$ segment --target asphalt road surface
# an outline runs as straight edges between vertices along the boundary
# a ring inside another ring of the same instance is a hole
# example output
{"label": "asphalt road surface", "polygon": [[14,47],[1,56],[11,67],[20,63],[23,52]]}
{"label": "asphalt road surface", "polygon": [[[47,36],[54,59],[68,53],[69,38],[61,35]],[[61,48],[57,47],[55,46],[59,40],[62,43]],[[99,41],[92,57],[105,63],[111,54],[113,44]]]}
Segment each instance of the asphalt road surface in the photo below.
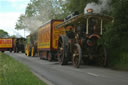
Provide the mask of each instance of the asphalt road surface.
{"label": "asphalt road surface", "polygon": [[28,57],[26,56],[22,53],[11,53],[7,52],[6,54],[10,55],[11,56],[22,63],[28,66],[31,70],[32,71],[41,77],[44,78],[50,82],[54,85],[128,85],[128,72],[116,71],[110,69],[97,67],[91,66],[86,66],[84,65],[82,66],[78,69],[74,68],[72,65],[62,66],[57,62],[50,62],[46,60],[40,60],[40,58],[38,57]]}

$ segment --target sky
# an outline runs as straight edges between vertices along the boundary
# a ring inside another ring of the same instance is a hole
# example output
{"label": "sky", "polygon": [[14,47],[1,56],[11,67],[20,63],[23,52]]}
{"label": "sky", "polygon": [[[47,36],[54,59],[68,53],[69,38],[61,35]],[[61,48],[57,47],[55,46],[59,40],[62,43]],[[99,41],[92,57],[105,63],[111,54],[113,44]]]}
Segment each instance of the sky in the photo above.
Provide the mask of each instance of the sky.
{"label": "sky", "polygon": [[[24,30],[17,30],[15,29],[15,25],[20,15],[25,13],[25,9],[27,5],[30,1],[31,0],[0,0],[0,29],[4,29],[3,30],[8,32],[10,36],[11,35],[20,35],[24,37]],[[30,33],[28,31],[25,31],[25,36],[26,36]]]}

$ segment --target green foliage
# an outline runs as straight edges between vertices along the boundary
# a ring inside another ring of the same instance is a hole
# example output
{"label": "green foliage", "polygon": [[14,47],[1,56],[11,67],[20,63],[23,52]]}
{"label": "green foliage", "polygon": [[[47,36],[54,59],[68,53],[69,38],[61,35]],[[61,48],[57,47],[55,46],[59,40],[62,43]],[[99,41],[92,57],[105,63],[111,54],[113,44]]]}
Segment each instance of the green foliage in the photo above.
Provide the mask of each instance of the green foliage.
{"label": "green foliage", "polygon": [[19,20],[17,21],[15,29],[19,29],[17,30],[21,29],[25,29],[25,22],[24,24],[25,15],[21,15],[19,18]]}
{"label": "green foliage", "polygon": [[[47,22],[48,20],[55,19],[63,19],[69,14],[72,12],[76,11],[83,12],[85,7],[87,3],[95,1],[93,2],[97,2],[97,0],[79,0],[81,1],[75,0],[31,0],[27,7],[26,8],[25,15],[21,15],[19,18],[19,19],[16,24],[16,28],[14,29],[30,29],[28,30],[33,31],[33,29],[37,29],[39,26],[38,22],[39,23],[41,23],[39,24]],[[32,25],[36,24],[35,25],[35,26]]]}
{"label": "green foliage", "polygon": [[33,72],[30,72],[28,68],[22,64],[11,58],[10,56],[0,53],[0,85],[46,85],[45,83],[41,81],[36,77],[31,73]]}
{"label": "green foliage", "polygon": [[15,35],[11,35],[10,38],[17,38],[17,36]]}
{"label": "green foliage", "polygon": [[0,38],[7,38],[9,36],[7,32],[3,30],[0,30]]}
{"label": "green foliage", "polygon": [[[111,2],[112,7],[112,11],[109,13],[111,13],[110,15],[114,17],[114,21],[113,25],[108,25],[106,26],[110,29],[106,30],[104,37],[106,47],[110,50],[108,50],[109,54],[109,63],[111,67],[112,65],[116,67],[117,67],[117,65],[123,66],[122,65],[126,66],[126,63],[128,66],[128,62],[125,61],[128,61],[128,38],[127,40],[128,32],[128,21],[127,23],[128,17],[128,9],[127,11],[128,4],[128,0],[119,0],[115,2],[115,0],[112,0],[112,4]],[[127,66],[126,68],[128,68]]]}
{"label": "green foliage", "polygon": [[63,11],[61,5],[62,7],[62,2],[64,1],[52,0],[31,0],[26,9],[25,14],[26,15],[21,15],[19,18],[19,19],[16,24],[16,29],[30,29],[28,30],[33,31],[33,29],[36,29],[44,23],[45,23],[50,20],[53,19],[62,19],[62,16],[60,18],[60,14],[61,15],[63,15]]}
{"label": "green foliage", "polygon": [[84,9],[88,3],[93,2],[98,2],[98,0],[68,0],[68,3],[66,5],[67,7],[71,12],[78,11],[81,13],[85,12],[84,11]]}

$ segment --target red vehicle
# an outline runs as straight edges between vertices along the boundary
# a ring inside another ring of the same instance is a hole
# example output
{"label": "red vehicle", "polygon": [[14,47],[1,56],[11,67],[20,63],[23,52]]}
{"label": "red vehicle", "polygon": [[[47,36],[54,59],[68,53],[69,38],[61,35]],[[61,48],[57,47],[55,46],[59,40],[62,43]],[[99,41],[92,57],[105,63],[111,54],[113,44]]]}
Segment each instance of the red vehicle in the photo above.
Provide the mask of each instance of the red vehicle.
{"label": "red vehicle", "polygon": [[58,55],[56,55],[57,53],[57,46],[59,35],[64,34],[64,28],[56,29],[56,25],[57,25],[63,22],[63,20],[52,20],[47,23],[41,26],[38,31],[37,47],[40,58],[44,58],[50,60],[48,61],[56,59],[56,57],[54,57]]}
{"label": "red vehicle", "polygon": [[12,38],[0,38],[0,50],[1,52],[8,51],[12,52],[13,51],[14,43],[14,39]]}

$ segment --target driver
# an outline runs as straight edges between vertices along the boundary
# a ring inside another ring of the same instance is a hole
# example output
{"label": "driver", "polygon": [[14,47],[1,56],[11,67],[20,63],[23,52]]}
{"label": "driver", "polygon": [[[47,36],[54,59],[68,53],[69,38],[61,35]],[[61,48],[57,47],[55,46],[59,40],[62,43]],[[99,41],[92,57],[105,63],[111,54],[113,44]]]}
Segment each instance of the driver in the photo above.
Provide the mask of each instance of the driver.
{"label": "driver", "polygon": [[66,33],[69,38],[74,38],[75,34],[74,33],[73,26],[67,26],[66,29],[67,30]]}
{"label": "driver", "polygon": [[89,34],[92,34],[96,32],[97,28],[97,20],[94,18],[90,18],[89,23]]}

